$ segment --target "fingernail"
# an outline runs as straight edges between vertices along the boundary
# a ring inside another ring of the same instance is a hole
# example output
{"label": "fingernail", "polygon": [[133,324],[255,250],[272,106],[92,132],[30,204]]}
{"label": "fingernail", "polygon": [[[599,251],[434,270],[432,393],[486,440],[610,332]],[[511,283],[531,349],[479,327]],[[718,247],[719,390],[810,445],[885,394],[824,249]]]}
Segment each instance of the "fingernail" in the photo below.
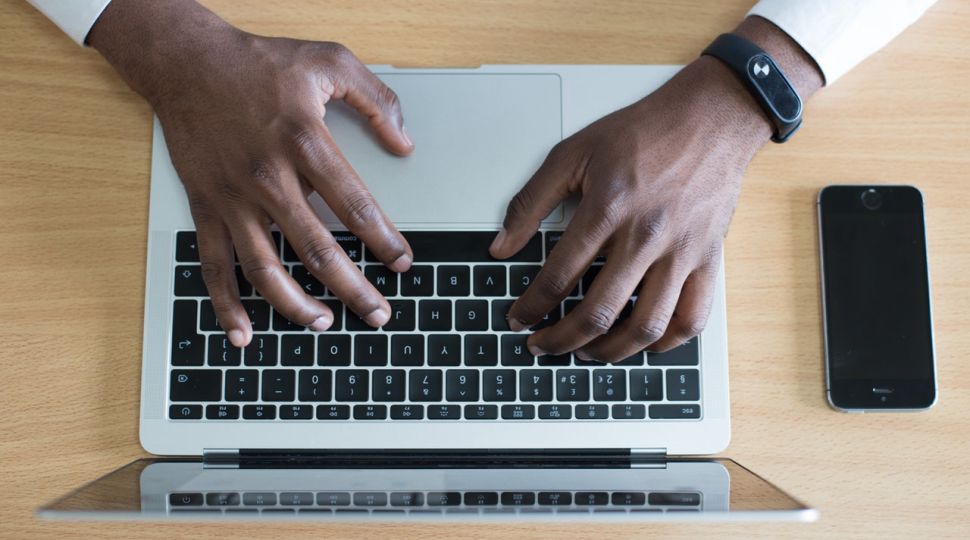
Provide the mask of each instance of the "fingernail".
{"label": "fingernail", "polygon": [[580,350],[578,350],[574,352],[575,356],[581,360],[589,362],[594,360],[587,352]]}
{"label": "fingernail", "polygon": [[322,332],[328,329],[331,325],[333,321],[333,317],[328,314],[324,314],[319,317],[309,325],[309,328],[313,330],[318,332]]}
{"label": "fingernail", "polygon": [[509,318],[508,322],[510,329],[514,332],[519,332],[528,328],[529,326],[517,319],[513,318]]}
{"label": "fingernail", "polygon": [[408,270],[412,262],[411,256],[405,253],[392,262],[389,267],[392,271],[400,273]]}
{"label": "fingernail", "polygon": [[539,347],[534,345],[529,345],[528,348],[531,354],[536,357],[543,356],[549,353],[546,352],[546,351]]}
{"label": "fingernail", "polygon": [[390,314],[388,310],[384,308],[378,308],[368,314],[363,318],[366,323],[376,328],[384,325],[389,320]]}
{"label": "fingernail", "polygon": [[402,130],[401,131],[404,139],[408,146],[413,147],[414,145],[410,138],[409,137],[406,127],[402,126]]}
{"label": "fingernail", "polygon": [[231,329],[228,333],[228,337],[233,346],[240,348],[245,347],[245,336],[244,332],[238,329]]}
{"label": "fingernail", "polygon": [[490,251],[493,252],[501,249],[505,241],[507,234],[505,228],[502,228],[494,239],[490,247]]}

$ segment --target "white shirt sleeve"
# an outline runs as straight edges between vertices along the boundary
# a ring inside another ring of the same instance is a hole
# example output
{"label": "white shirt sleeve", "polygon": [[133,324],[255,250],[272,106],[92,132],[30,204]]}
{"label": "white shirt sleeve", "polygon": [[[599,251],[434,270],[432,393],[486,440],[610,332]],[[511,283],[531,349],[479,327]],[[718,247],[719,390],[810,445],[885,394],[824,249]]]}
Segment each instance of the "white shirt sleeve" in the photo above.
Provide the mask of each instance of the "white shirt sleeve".
{"label": "white shirt sleeve", "polygon": [[933,4],[936,0],[760,0],[747,15],[756,15],[769,20],[789,35],[813,58],[820,68],[827,84],[833,82],[867,57],[884,46],[916,20]]}
{"label": "white shirt sleeve", "polygon": [[40,11],[76,42],[81,45],[85,45],[85,39],[99,17],[111,0],[27,0],[30,4]]}

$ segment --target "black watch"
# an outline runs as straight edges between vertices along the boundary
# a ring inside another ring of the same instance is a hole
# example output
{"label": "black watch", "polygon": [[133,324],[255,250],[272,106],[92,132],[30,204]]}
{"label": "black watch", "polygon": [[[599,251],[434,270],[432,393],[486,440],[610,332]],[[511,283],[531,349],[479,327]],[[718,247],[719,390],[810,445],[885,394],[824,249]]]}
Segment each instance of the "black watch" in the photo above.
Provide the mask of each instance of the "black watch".
{"label": "black watch", "polygon": [[770,140],[777,143],[784,143],[801,126],[802,100],[783,72],[766,52],[749,40],[733,34],[722,34],[709,45],[702,53],[719,59],[735,72],[767,115],[774,126],[774,132]]}

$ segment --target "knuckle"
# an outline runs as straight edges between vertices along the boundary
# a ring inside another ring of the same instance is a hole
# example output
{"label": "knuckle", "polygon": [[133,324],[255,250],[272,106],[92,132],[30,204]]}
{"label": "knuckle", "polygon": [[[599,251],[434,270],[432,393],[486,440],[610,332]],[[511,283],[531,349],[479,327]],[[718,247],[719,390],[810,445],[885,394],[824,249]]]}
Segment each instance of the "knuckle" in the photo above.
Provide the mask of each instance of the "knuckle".
{"label": "knuckle", "polygon": [[290,131],[289,135],[287,136],[289,145],[298,159],[304,163],[311,163],[316,161],[319,155],[319,149],[320,145],[319,140],[316,134],[313,130],[302,127],[298,127]]}
{"label": "knuckle", "polygon": [[521,189],[510,201],[507,207],[507,219],[518,219],[528,215],[529,209],[534,206],[535,198],[531,190],[526,186]]}
{"label": "knuckle", "polygon": [[346,64],[357,59],[356,58],[348,47],[338,42],[326,42],[321,44],[324,55],[328,57],[333,62],[337,64]]}
{"label": "knuckle", "polygon": [[662,236],[665,232],[667,228],[668,219],[663,213],[643,219],[635,221],[633,233],[642,244],[646,244]]}
{"label": "knuckle", "polygon": [[572,281],[567,275],[560,271],[552,269],[548,267],[544,267],[537,276],[532,286],[541,298],[556,300],[565,296],[572,286]]}
{"label": "knuckle", "polygon": [[650,344],[659,340],[665,333],[667,325],[666,321],[653,318],[637,322],[634,328],[635,337],[639,343]]}
{"label": "knuckle", "polygon": [[596,305],[588,310],[586,314],[581,320],[579,324],[580,331],[583,335],[594,336],[598,336],[607,333],[613,325],[617,314],[615,310],[606,305]]}
{"label": "knuckle", "polygon": [[401,116],[401,108],[399,99],[396,93],[389,87],[387,85],[381,84],[378,90],[378,94],[376,98],[377,103],[378,103],[388,116],[393,117]]}
{"label": "knuckle", "polygon": [[275,189],[278,187],[280,178],[280,171],[278,166],[270,160],[259,158],[255,158],[250,161],[248,169],[248,176],[257,186],[268,189]]}
{"label": "knuckle", "polygon": [[346,214],[347,221],[345,224],[352,230],[358,230],[370,227],[378,220],[380,213],[376,202],[370,194],[365,191],[361,190],[352,192],[346,196],[342,202],[342,207]]}
{"label": "knuckle", "polygon": [[228,276],[225,268],[221,264],[205,261],[201,261],[201,275],[208,288],[217,289],[224,285]]}
{"label": "knuckle", "polygon": [[305,242],[303,246],[304,262],[307,268],[311,273],[321,275],[326,275],[334,271],[339,265],[340,259],[343,252],[334,242],[323,242],[316,239],[312,239]]}
{"label": "knuckle", "polygon": [[707,314],[697,315],[688,317],[683,324],[683,337],[686,339],[699,335],[704,329],[707,323]]}
{"label": "knuckle", "polygon": [[278,261],[265,257],[257,257],[250,259],[241,261],[241,267],[244,275],[248,281],[258,288],[263,285],[282,277],[283,270]]}
{"label": "knuckle", "polygon": [[609,197],[607,201],[600,207],[599,212],[601,218],[597,226],[598,227],[597,234],[608,234],[616,230],[626,218],[627,210],[627,197],[618,196],[616,197]]}

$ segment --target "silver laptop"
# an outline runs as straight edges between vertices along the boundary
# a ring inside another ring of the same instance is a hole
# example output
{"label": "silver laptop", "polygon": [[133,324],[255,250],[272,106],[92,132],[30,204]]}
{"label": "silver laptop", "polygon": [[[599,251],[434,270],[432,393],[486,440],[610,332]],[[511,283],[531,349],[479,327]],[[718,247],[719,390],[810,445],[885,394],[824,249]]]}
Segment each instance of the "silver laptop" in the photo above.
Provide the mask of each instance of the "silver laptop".
{"label": "silver laptop", "polygon": [[[359,116],[338,106],[328,111],[327,123],[339,146],[414,249],[413,269],[399,276],[385,270],[314,194],[313,205],[351,258],[392,304],[392,320],[380,330],[370,329],[309,275],[279,232],[273,232],[282,262],[307,292],[334,307],[335,325],[319,335],[280,316],[242,279],[240,290],[255,331],[251,346],[235,350],[219,329],[202,280],[191,214],[156,120],[152,164],[140,429],[141,444],[151,454],[192,459],[138,461],[46,509],[44,515],[98,515],[307,517],[401,519],[458,516],[513,518],[556,515],[584,519],[812,519],[815,512],[730,461],[673,457],[719,453],[730,439],[725,298],[721,272],[707,329],[682,347],[660,354],[641,352],[613,365],[586,363],[570,355],[531,357],[524,336],[509,331],[504,314],[541,266],[572,216],[576,201],[567,201],[551,213],[526,249],[506,262],[489,258],[487,248],[501,224],[506,205],[555,143],[596,119],[649,93],[677,71],[677,66],[571,66],[537,65],[446,69],[371,68],[398,94],[417,151],[406,159],[382,151]],[[540,326],[554,323],[580,301],[600,262]]]}

